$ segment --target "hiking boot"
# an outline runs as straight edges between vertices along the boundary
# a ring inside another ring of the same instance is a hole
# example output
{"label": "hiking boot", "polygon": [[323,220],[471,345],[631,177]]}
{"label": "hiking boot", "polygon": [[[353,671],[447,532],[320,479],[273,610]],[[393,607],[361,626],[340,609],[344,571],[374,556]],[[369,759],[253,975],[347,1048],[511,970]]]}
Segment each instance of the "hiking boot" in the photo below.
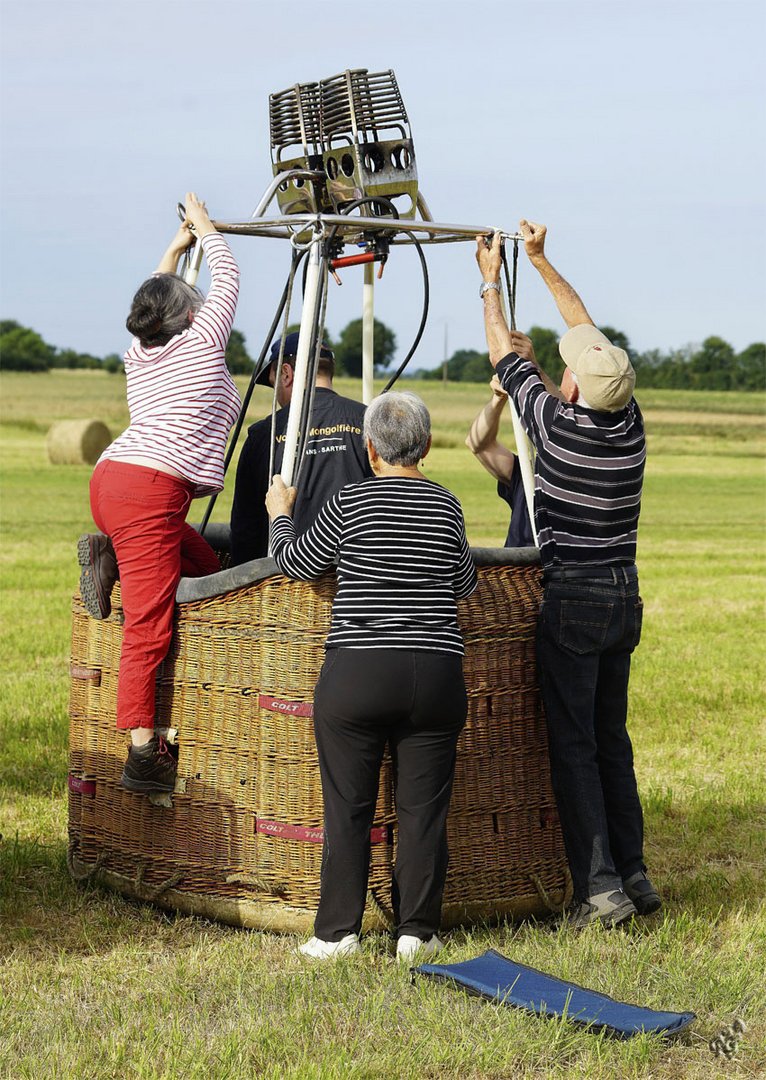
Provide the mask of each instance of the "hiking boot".
{"label": "hiking boot", "polygon": [[154,731],[155,737],[163,739],[166,745],[168,751],[177,763],[179,759],[179,745],[177,741],[178,731],[176,728],[162,727],[155,727]]}
{"label": "hiking boot", "polygon": [[328,942],[313,936],[307,942],[295,951],[300,955],[315,959],[325,960],[330,959],[336,959],[357,954],[361,951],[357,934],[352,933],[347,935],[337,942]]}
{"label": "hiking boot", "polygon": [[625,892],[633,903],[638,914],[642,916],[651,914],[659,910],[662,906],[662,900],[644,871],[639,871],[624,881],[623,886]]}
{"label": "hiking boot", "polygon": [[428,940],[423,940],[417,936],[403,935],[397,940],[397,960],[404,962],[421,961],[429,957],[434,956],[443,949],[443,942],[434,934]]}
{"label": "hiking boot", "polygon": [[561,924],[576,929],[581,929],[593,923],[599,922],[607,928],[611,928],[635,915],[637,910],[632,901],[623,890],[616,890],[593,895],[579,903],[567,913]]}
{"label": "hiking boot", "polygon": [[119,574],[115,553],[110,539],[105,534],[82,534],[78,541],[78,562],[82,568],[80,578],[80,594],[85,608],[92,617],[98,619],[106,619],[111,612],[111,592]]}
{"label": "hiking boot", "polygon": [[121,778],[120,785],[130,791],[145,794],[152,792],[174,792],[176,778],[177,763],[163,738],[155,736],[143,746],[131,745]]}

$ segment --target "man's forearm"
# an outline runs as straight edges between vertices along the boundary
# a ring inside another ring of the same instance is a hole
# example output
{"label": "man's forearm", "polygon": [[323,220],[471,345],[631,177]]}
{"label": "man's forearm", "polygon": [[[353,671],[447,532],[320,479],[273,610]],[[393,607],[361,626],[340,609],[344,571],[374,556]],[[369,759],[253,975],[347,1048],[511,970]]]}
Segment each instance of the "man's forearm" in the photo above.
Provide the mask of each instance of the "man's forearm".
{"label": "man's forearm", "polygon": [[494,368],[500,360],[512,351],[511,337],[503,310],[500,294],[497,290],[492,289],[485,292],[483,300],[485,328],[490,362]]}
{"label": "man's forearm", "polygon": [[475,419],[470,428],[466,443],[472,452],[476,453],[497,442],[501,418],[505,409],[506,399],[493,394],[492,398],[484,407]]}
{"label": "man's forearm", "polygon": [[[489,290],[484,297],[484,307],[485,327],[490,361],[493,367],[501,360],[514,350],[511,334],[508,329],[499,295],[495,290]],[[548,393],[560,400],[565,400],[561,390],[543,370],[534,358],[529,358],[529,362],[533,363]],[[589,316],[580,302],[581,308],[586,317],[571,325],[578,325],[582,322],[590,322]],[[520,356],[524,351],[521,346],[517,346]]]}
{"label": "man's forearm", "polygon": [[540,274],[556,302],[558,309],[568,328],[584,324],[593,324],[593,321],[579,296],[569,283],[554,268],[543,254],[531,259],[533,264]]}

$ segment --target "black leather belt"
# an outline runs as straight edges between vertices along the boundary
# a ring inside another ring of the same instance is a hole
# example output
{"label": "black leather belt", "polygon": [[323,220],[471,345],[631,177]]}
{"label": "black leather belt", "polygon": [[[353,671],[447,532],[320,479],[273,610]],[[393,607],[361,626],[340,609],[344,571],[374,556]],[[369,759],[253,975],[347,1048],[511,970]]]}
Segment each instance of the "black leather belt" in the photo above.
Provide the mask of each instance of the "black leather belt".
{"label": "black leather belt", "polygon": [[607,566],[595,565],[590,567],[586,566],[570,567],[556,567],[544,568],[543,575],[544,582],[554,581],[561,582],[576,579],[609,579],[616,583],[637,579],[638,574],[636,565],[625,565]]}

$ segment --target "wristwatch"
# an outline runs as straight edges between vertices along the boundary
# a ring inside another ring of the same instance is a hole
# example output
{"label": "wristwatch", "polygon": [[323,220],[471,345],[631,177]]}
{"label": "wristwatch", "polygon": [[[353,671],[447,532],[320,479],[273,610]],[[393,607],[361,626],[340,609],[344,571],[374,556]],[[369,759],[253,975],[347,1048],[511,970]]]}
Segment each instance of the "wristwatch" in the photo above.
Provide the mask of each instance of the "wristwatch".
{"label": "wristwatch", "polygon": [[484,281],[480,286],[479,293],[479,297],[483,298],[486,292],[493,289],[499,293],[501,292],[501,286],[499,282],[490,282]]}

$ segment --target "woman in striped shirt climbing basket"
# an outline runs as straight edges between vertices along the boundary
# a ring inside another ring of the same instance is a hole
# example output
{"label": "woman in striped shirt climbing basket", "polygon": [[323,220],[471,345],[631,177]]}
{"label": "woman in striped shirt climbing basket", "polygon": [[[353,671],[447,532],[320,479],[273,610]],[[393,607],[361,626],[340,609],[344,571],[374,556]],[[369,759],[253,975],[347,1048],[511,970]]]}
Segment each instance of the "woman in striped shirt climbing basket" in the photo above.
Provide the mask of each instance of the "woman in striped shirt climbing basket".
{"label": "woman in striped shirt climbing basket", "polygon": [[[225,362],[225,350],[232,327],[238,296],[239,269],[224,238],[214,229],[203,202],[190,192],[185,203],[186,219],[163,256],[155,274],[141,285],[133,300],[126,326],[135,337],[124,357],[130,426],[105,450],[95,468],[90,485],[91,511],[101,534],[86,534],[78,540],[82,600],[93,618],[106,618],[111,611],[110,590],[119,574],[124,621],[117,694],[117,728],[131,732],[131,744],[120,784],[130,791],[146,793],[174,790],[177,758],[155,729],[155,675],[170,646],[175,595],[180,576],[203,576],[221,569],[214,551],[185,521],[192,499],[222,490],[225,443],[239,412],[240,399]],[[180,257],[197,236],[201,241],[212,279],[207,299],[175,273]]]}

